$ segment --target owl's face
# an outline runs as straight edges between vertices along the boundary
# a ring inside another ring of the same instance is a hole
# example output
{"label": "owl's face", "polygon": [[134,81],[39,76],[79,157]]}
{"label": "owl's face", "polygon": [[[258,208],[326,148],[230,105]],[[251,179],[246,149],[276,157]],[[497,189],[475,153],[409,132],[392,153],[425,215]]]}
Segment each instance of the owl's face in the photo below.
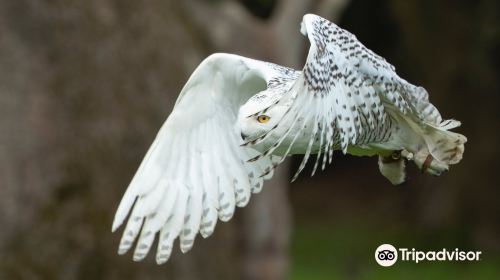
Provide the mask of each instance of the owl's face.
{"label": "owl's face", "polygon": [[263,97],[259,98],[250,98],[244,105],[240,107],[238,115],[238,122],[237,124],[241,131],[241,135],[242,139],[248,141],[258,137],[269,131],[276,126],[286,112],[287,110],[287,106],[278,104],[279,105],[272,106],[264,112],[254,115],[258,112],[265,108],[267,104],[273,104],[269,102],[265,102],[267,98]]}

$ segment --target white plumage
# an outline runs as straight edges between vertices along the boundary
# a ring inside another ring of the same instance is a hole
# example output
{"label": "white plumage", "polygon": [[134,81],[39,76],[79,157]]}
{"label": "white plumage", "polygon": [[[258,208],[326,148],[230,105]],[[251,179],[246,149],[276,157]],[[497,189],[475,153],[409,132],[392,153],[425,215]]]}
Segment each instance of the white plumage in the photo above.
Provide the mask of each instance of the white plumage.
{"label": "white plumage", "polygon": [[313,174],[320,165],[323,169],[327,162],[331,162],[333,151],[338,149],[354,155],[378,155],[380,172],[394,184],[404,181],[404,160],[414,160],[418,167],[431,174],[438,175],[461,160],[466,139],[463,135],[447,131],[461,124],[456,120],[443,121],[438,111],[429,101],[425,89],[412,85],[397,75],[393,66],[361,44],[355,36],[323,18],[305,14],[300,31],[309,38],[311,45],[305,66],[301,72],[278,65],[229,54],[214,54],[205,59],[194,72],[182,90],[172,112],[160,130],[128,188],[118,208],[113,224],[113,232],[122,224],[130,213],[119,247],[119,253],[124,255],[137,242],[133,260],[142,260],[150,250],[157,233],[159,239],[156,259],[158,263],[165,263],[170,256],[174,240],[179,236],[182,253],[191,250],[198,231],[205,238],[213,233],[217,220],[228,221],[233,216],[235,208],[247,205],[251,194],[261,191],[264,179],[271,179],[275,167],[291,154],[305,154],[294,180],[305,166],[311,154],[316,154]]}

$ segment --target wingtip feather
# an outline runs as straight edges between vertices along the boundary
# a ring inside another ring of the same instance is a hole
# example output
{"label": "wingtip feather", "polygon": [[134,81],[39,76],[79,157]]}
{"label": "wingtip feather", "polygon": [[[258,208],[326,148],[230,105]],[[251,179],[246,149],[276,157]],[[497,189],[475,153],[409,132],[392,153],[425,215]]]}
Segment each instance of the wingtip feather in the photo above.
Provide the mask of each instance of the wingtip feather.
{"label": "wingtip feather", "polygon": [[121,226],[122,222],[117,220],[116,217],[113,221],[112,228],[111,227],[111,232],[113,233]]}

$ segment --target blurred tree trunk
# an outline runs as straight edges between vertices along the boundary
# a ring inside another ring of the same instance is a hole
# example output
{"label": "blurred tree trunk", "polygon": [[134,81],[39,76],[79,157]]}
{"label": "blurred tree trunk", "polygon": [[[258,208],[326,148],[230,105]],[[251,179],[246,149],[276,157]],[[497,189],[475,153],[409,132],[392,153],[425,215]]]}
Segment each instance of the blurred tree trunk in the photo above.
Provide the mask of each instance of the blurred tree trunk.
{"label": "blurred tree trunk", "polygon": [[23,0],[17,1],[0,0],[0,177],[0,278],[91,279],[156,279],[162,275],[173,279],[284,279],[288,268],[288,248],[290,229],[290,213],[287,195],[288,173],[286,166],[280,168],[272,182],[266,184],[263,194],[256,195],[242,214],[237,213],[232,223],[218,225],[216,232],[209,240],[198,239],[194,249],[187,255],[179,256],[178,249],[167,265],[158,267],[150,255],[143,263],[133,263],[130,256],[116,256],[120,234],[110,234],[110,224],[120,198],[154,136],[170,111],[177,95],[188,76],[200,61],[212,51],[233,52],[300,68],[307,44],[298,32],[301,17],[306,11],[331,13],[326,9],[339,11],[346,1],[281,1],[271,19],[266,22],[251,16],[239,3],[232,1],[208,2],[151,0],[146,3],[128,0],[56,1]]}

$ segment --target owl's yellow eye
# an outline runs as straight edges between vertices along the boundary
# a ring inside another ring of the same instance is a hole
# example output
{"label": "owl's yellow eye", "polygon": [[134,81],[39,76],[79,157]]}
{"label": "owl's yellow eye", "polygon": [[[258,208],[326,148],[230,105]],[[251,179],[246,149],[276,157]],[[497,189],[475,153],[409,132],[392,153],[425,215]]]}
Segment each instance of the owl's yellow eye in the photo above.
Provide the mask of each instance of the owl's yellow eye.
{"label": "owl's yellow eye", "polygon": [[260,115],[257,117],[257,121],[260,123],[267,123],[270,119],[270,117],[266,115]]}

